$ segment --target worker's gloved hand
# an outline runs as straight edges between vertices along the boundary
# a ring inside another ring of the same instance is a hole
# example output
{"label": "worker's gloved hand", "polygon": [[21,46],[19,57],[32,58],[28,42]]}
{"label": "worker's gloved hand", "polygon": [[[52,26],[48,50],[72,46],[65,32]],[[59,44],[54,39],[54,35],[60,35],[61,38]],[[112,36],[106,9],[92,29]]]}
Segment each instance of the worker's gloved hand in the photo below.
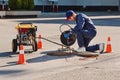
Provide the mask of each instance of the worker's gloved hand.
{"label": "worker's gloved hand", "polygon": [[66,38],[69,38],[70,34],[71,33],[68,33],[64,34],[65,39]]}
{"label": "worker's gloved hand", "polygon": [[62,43],[67,46],[70,46],[74,44],[76,40],[76,35],[71,32],[73,31],[67,30],[69,31],[65,31],[61,34],[60,38]]}

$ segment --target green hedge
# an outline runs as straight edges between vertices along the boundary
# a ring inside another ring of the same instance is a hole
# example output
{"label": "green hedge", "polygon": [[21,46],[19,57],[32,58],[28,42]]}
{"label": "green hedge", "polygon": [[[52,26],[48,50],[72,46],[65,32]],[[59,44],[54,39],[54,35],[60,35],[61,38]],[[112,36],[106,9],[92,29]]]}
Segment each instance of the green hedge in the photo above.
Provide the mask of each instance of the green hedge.
{"label": "green hedge", "polygon": [[9,0],[8,4],[11,10],[30,10],[34,9],[34,0]]}

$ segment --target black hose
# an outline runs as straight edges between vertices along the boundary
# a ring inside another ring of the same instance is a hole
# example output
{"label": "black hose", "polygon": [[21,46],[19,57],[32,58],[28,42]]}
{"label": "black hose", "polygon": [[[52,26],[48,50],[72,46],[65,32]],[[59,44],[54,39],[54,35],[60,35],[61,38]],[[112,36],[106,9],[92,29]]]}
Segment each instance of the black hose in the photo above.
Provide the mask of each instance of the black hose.
{"label": "black hose", "polygon": [[43,37],[40,38],[43,39],[52,43],[59,45],[63,47],[68,47],[68,46],[55,42]]}
{"label": "black hose", "polygon": [[[52,43],[59,45],[63,47],[70,47],[63,44],[58,43],[48,39],[43,37],[40,38],[43,39]],[[59,29],[62,34],[64,32],[60,29],[64,26],[62,25],[66,25],[71,29],[73,28],[69,25],[67,24],[63,24],[61,25],[60,25]],[[38,38],[40,37],[35,37]]]}
{"label": "black hose", "polygon": [[63,31],[60,29],[64,26],[62,25],[65,25],[70,28],[71,31],[72,27],[70,25],[66,24],[62,24],[61,26],[60,24],[59,30],[62,34]]}

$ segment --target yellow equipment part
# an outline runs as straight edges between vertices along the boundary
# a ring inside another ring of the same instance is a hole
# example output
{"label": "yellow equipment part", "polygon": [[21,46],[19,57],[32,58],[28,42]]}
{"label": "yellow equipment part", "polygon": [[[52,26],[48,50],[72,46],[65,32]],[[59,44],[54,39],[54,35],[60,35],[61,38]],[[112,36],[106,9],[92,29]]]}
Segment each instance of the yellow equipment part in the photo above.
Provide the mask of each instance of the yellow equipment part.
{"label": "yellow equipment part", "polygon": [[36,26],[32,24],[17,24],[19,25],[15,27],[16,29],[23,28],[34,28]]}

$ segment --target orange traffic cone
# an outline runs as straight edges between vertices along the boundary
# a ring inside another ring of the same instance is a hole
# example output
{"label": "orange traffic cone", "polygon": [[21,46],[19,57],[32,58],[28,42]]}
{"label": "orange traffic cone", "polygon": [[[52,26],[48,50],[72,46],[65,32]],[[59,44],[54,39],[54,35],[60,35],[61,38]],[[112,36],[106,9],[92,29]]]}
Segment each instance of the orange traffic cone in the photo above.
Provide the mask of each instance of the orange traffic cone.
{"label": "orange traffic cone", "polygon": [[26,64],[26,62],[24,54],[24,46],[22,45],[20,45],[19,55],[18,64]]}
{"label": "orange traffic cone", "polygon": [[110,36],[109,38],[108,36],[106,48],[106,53],[111,53],[112,51],[112,46],[110,42],[111,40]]}
{"label": "orange traffic cone", "polygon": [[39,35],[38,40],[38,49],[41,49],[42,47],[41,35]]}

